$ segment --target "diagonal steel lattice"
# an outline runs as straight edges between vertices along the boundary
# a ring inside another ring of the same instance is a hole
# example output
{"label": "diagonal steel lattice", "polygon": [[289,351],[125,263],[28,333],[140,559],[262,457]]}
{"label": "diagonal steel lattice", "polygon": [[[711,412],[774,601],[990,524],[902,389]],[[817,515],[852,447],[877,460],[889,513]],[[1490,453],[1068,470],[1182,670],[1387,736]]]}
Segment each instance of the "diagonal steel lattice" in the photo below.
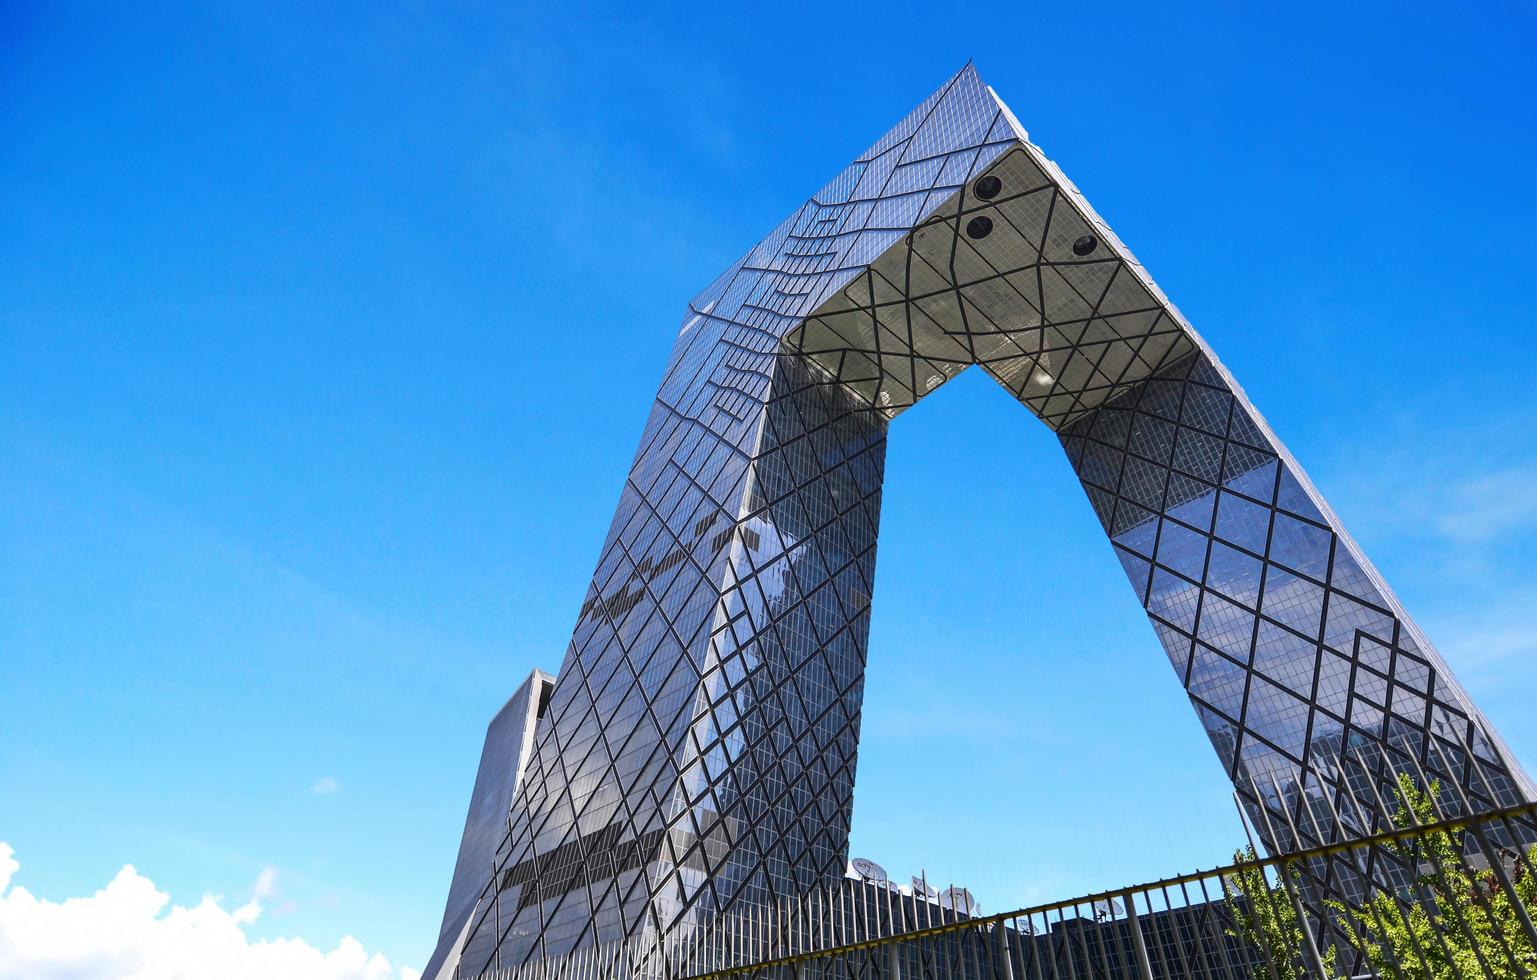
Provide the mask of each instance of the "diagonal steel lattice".
{"label": "diagonal steel lattice", "polygon": [[[1128,251],[968,64],[689,303],[494,863],[461,950],[460,976],[561,955],[587,945],[667,935],[749,907],[777,905],[840,877],[846,863],[887,429],[895,417],[973,363],[1055,431],[1227,773],[1254,813],[1327,807],[1336,782],[1325,761],[1367,747],[1386,760],[1401,757],[1463,787],[1475,809],[1531,799],[1531,786],[1435,651],[1222,365]],[[1316,842],[1300,830],[1266,835],[1265,847],[1293,850]],[[1469,779],[1466,751],[1480,757],[1489,780]]]}

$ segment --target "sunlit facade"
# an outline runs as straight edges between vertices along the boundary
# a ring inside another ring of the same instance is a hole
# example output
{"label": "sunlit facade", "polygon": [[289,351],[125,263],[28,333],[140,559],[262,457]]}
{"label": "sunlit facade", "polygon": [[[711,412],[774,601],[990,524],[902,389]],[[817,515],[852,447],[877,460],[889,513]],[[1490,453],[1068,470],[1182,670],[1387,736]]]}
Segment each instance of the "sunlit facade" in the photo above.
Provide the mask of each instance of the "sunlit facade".
{"label": "sunlit facade", "polygon": [[[842,875],[847,855],[887,431],[900,413],[975,364],[1056,433],[1173,669],[1239,793],[1325,794],[1337,753],[1354,744],[1407,752],[1438,771],[1431,736],[1455,759],[1465,743],[1494,760],[1497,736],[1224,367],[1079,193],[968,65],[702,291],[687,308],[522,782],[463,946],[463,975],[621,938],[660,936],[747,905],[779,903]],[[1492,784],[1470,783],[1469,793],[1508,800],[1531,791],[1522,774],[1500,767]],[[1001,607],[999,616],[1043,614]]]}
{"label": "sunlit facade", "polygon": [[534,733],[553,693],[555,678],[542,671],[534,669],[489,723],[467,814],[436,947],[422,975],[427,980],[453,977],[459,965],[459,954],[481,904],[499,848],[508,832],[508,815],[531,754]]}

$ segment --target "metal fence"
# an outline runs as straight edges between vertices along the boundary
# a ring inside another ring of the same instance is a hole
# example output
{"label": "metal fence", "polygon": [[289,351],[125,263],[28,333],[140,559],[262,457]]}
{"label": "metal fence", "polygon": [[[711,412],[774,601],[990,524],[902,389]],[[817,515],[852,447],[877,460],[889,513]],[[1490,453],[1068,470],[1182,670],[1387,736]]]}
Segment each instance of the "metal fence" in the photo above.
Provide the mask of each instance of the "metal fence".
{"label": "metal fence", "polygon": [[[1432,744],[1372,756],[1346,750],[1309,783],[1256,777],[1236,799],[1249,841],[1227,866],[994,915],[967,915],[919,893],[865,881],[842,880],[781,906],[753,908],[668,935],[590,947],[566,956],[493,972],[495,980],[727,980],[1165,980],[1284,980],[1383,977],[1393,980],[1469,980],[1537,977],[1537,934],[1531,915],[1537,900],[1537,803],[1511,799],[1510,787],[1495,785],[1478,752]],[[1291,845],[1268,857],[1256,856],[1259,841]]]}

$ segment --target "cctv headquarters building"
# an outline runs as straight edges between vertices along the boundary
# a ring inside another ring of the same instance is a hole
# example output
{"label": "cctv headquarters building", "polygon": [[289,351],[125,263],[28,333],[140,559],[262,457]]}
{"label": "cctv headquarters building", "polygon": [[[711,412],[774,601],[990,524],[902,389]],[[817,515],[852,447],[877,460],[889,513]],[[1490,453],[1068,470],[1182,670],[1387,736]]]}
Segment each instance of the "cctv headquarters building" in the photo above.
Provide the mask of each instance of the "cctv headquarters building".
{"label": "cctv headquarters building", "polygon": [[899,416],[968,367],[980,367],[1056,436],[1152,629],[1147,651],[1162,650],[1246,806],[1268,780],[1309,788],[1341,750],[1361,746],[1416,752],[1434,770],[1431,740],[1477,752],[1497,777],[1466,786],[1489,807],[1531,797],[1531,787],[1457,680],[1210,347],[972,67],[964,68],[837,174],[689,302],[557,677],[535,672],[490,725],[437,950],[425,976],[471,977],[604,944],[661,940],[749,907],[780,905],[845,874],[886,445]]}

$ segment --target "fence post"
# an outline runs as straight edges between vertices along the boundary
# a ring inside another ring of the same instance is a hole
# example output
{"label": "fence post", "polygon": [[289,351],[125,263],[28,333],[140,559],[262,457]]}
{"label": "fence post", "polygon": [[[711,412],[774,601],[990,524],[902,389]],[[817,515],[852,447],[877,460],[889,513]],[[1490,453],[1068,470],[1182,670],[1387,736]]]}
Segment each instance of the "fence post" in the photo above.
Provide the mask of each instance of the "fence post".
{"label": "fence post", "polygon": [[1150,962],[1135,903],[1135,893],[1128,892],[1124,895],[1129,927],[1132,936],[1138,974],[1143,980],[1153,980]]}
{"label": "fence post", "polygon": [[1007,933],[1007,919],[999,919],[995,926],[995,959],[1001,966],[994,972],[999,980],[1014,980],[1014,975]]}
{"label": "fence post", "polygon": [[[1278,860],[1276,865],[1278,877],[1290,900],[1304,939],[1303,953],[1310,970],[1323,980],[1327,980],[1329,973],[1316,942],[1308,918],[1308,910],[1291,879],[1291,871],[1284,860]],[[1292,821],[1289,807],[1278,783],[1271,772],[1271,782],[1279,805],[1297,850],[1305,849],[1297,827]],[[1278,839],[1262,794],[1256,792],[1260,812],[1271,832],[1272,839]],[[1305,796],[1300,782],[1294,781],[1299,800],[1305,806]],[[1320,910],[1320,923],[1323,923],[1324,912]]]}

